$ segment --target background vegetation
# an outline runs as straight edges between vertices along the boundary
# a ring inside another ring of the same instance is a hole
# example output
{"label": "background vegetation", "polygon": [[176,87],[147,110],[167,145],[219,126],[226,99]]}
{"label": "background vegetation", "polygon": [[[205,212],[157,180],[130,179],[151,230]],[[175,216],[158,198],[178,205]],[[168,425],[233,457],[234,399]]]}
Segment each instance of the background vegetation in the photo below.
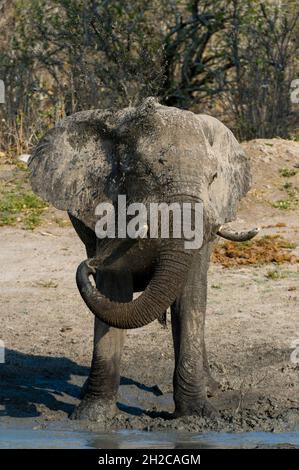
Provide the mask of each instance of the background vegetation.
{"label": "background vegetation", "polygon": [[17,153],[28,151],[45,130],[65,115],[87,108],[117,107],[137,104],[144,96],[157,95],[162,103],[212,114],[227,122],[241,140],[257,137],[289,136],[296,134],[296,115],[290,100],[290,82],[295,78],[298,61],[299,21],[299,8],[296,0],[280,1],[230,0],[103,0],[2,0],[0,10],[0,76],[6,84],[6,104],[0,106],[0,149]]}

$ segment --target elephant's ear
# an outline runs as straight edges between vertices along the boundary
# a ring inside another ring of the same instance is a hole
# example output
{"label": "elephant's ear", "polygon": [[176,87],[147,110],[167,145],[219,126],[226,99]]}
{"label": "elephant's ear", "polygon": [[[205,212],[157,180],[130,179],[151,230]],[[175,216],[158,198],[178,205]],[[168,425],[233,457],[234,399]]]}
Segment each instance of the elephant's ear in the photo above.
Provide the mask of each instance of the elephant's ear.
{"label": "elephant's ear", "polygon": [[250,188],[251,184],[251,180],[250,163],[249,159],[233,134],[227,127],[218,120],[208,115],[196,115],[201,123],[211,158],[216,163],[214,167],[215,172],[210,182],[208,191],[209,195],[209,209],[213,217],[215,225],[222,225],[235,219],[238,206],[240,201],[246,194]]}
{"label": "elephant's ear", "polygon": [[107,126],[107,113],[92,110],[77,113],[61,121],[56,127],[49,131],[36,147],[29,161],[30,177],[33,190],[41,197],[59,209],[68,211],[92,229],[95,225],[95,209],[98,203],[109,200],[107,180],[112,171],[112,145]]}

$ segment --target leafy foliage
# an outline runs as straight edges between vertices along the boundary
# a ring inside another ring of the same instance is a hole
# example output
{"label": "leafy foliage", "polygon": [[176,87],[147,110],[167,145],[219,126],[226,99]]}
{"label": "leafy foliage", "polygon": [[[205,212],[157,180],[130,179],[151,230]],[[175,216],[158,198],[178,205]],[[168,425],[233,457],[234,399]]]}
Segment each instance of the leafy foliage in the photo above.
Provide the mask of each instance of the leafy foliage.
{"label": "leafy foliage", "polygon": [[292,0],[284,2],[268,2],[233,0],[231,4],[232,8],[232,22],[225,34],[225,41],[227,45],[227,52],[234,64],[233,74],[227,78],[225,97],[231,107],[234,117],[237,136],[242,139],[263,138],[280,136],[287,137],[290,123],[296,120],[296,110],[292,110],[290,98],[290,86],[292,81],[296,76],[296,54],[298,62],[298,47],[299,31],[298,26],[299,14],[298,3]]}
{"label": "leafy foliage", "polygon": [[242,139],[263,136],[286,135],[293,118],[289,94],[290,80],[294,78],[298,45],[298,7],[295,0],[288,0],[287,5],[270,1],[261,3],[255,0],[137,0],[133,2],[125,0],[4,0],[1,5],[0,26],[3,33],[0,42],[0,77],[4,79],[6,87],[6,105],[0,107],[1,131],[1,147],[22,153],[32,146],[46,130],[65,115],[87,108],[116,108],[137,104],[144,96],[155,95],[165,104],[200,111],[210,110],[215,115],[221,114]]}

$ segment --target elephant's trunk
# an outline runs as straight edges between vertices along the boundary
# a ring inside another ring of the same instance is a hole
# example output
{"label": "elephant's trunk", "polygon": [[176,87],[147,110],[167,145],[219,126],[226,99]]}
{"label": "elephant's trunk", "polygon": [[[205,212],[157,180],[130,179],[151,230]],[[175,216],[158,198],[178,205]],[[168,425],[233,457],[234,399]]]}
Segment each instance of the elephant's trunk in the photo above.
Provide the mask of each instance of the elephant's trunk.
{"label": "elephant's trunk", "polygon": [[[120,303],[111,301],[103,295],[90,283],[89,276],[94,273],[94,269],[88,265],[88,260],[81,263],[78,268],[76,278],[78,288],[82,297],[86,304],[95,316],[110,326],[122,329],[129,329],[141,327],[151,322],[160,317],[175,300],[183,287],[192,259],[191,253],[187,251],[182,247],[180,249],[169,246],[163,249],[160,254],[153,277],[144,292],[136,299],[128,303]],[[179,242],[176,240],[175,245]]]}

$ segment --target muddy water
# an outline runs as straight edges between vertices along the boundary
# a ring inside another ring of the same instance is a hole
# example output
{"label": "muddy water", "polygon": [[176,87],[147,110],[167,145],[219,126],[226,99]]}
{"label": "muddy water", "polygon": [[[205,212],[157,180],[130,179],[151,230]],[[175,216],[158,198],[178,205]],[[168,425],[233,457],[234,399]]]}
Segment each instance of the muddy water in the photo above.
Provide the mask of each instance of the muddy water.
{"label": "muddy water", "polygon": [[170,432],[155,432],[133,431],[128,430],[98,433],[85,431],[70,430],[58,423],[53,423],[46,429],[34,428],[21,425],[15,427],[0,425],[0,448],[80,448],[114,449],[141,448],[164,448],[168,449],[179,448],[199,449],[204,448],[277,448],[299,448],[299,432],[279,433],[254,432],[250,433],[211,433],[201,434]]}

